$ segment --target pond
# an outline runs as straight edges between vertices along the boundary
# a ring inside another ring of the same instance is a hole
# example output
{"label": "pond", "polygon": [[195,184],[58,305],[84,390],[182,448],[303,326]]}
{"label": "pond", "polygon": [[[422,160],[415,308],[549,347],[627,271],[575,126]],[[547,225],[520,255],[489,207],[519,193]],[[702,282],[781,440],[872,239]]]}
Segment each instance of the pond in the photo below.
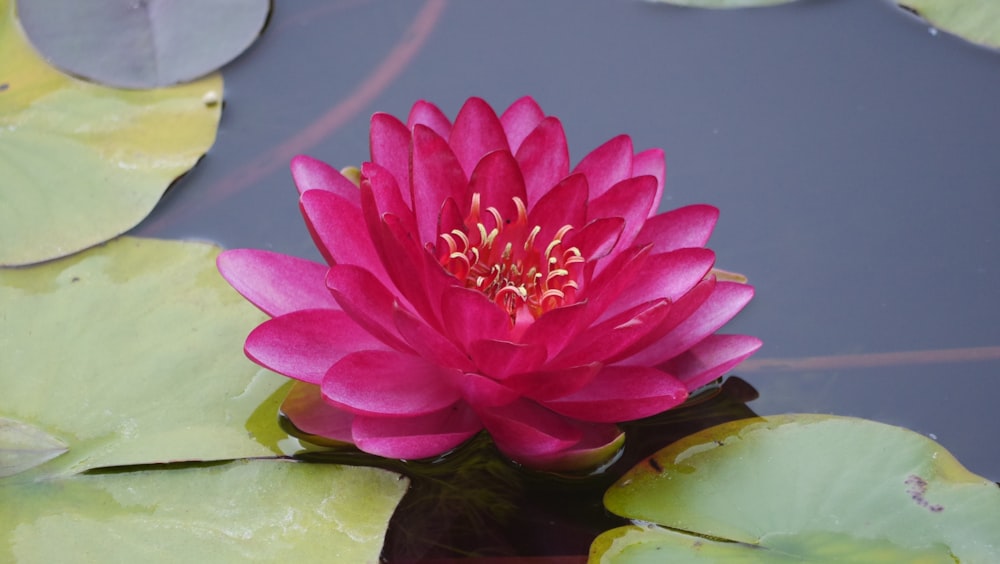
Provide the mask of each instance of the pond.
{"label": "pond", "polygon": [[[415,99],[431,100],[452,117],[467,97],[479,95],[500,109],[527,93],[564,123],[573,161],[620,132],[631,135],[637,149],[663,147],[668,161],[663,210],[705,201],[723,211],[711,242],[719,267],[747,275],[757,296],[724,332],[758,335],[765,345],[723,390],[724,397],[745,401],[757,415],[804,412],[857,416],[903,426],[936,439],[974,473],[1000,481],[1000,451],[995,445],[1000,378],[1000,230],[1000,111],[1000,55],[939,32],[886,2],[866,0],[810,0],[754,10],[708,11],[637,2],[582,0],[479,2],[344,0],[324,3],[277,2],[266,32],[246,54],[225,68],[225,108],[216,144],[196,168],[172,187],[154,212],[132,235],[211,240],[225,247],[260,248],[320,260],[301,218],[287,163],[296,153],[308,154],[337,166],[357,165],[368,158],[368,119],[377,110],[404,117]],[[484,555],[567,556],[566,562],[582,561],[594,534],[619,523],[601,512],[599,493],[608,483],[538,482],[521,475],[523,515],[506,531],[466,537],[467,516],[416,544],[406,531],[417,529],[426,509],[418,505],[394,519],[385,554],[389,559],[448,559],[485,546]],[[665,442],[629,452],[637,460]]]}
{"label": "pond", "polygon": [[627,131],[638,148],[664,147],[668,169],[663,209],[704,201],[720,207],[722,216],[711,243],[721,267],[746,274],[758,290],[754,302],[725,330],[758,335],[766,344],[739,372],[761,393],[752,406],[758,413],[825,412],[866,417],[933,434],[975,473],[1000,480],[1000,451],[988,445],[997,425],[993,406],[1000,393],[1000,296],[997,215],[1000,211],[997,96],[1000,92],[1000,57],[902,16],[888,3],[861,0],[815,1],[753,10],[705,11],[634,2],[524,2],[441,3],[337,2],[325,6],[277,5],[266,33],[248,53],[226,69],[226,108],[217,144],[199,166],[177,184],[135,235],[206,238],[228,247],[259,247],[310,258],[319,257],[301,220],[284,154],[306,153],[343,167],[366,160],[368,117],[377,110],[404,116],[415,99],[430,99],[452,117],[466,97],[479,94],[499,108],[528,93],[565,124],[572,157],[576,159],[612,136]]}

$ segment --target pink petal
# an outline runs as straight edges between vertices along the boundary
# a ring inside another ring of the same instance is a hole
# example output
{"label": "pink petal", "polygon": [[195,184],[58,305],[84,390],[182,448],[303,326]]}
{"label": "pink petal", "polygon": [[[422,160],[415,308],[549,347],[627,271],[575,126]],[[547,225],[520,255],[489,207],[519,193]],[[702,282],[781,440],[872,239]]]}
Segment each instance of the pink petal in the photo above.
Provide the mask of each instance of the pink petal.
{"label": "pink petal", "polygon": [[463,397],[467,403],[475,408],[493,408],[507,405],[519,399],[519,394],[490,378],[474,373],[468,373],[463,375],[459,384]]}
{"label": "pink petal", "polygon": [[559,120],[553,117],[547,117],[525,139],[518,149],[514,152],[525,179],[528,207],[532,206],[556,184],[569,173],[569,151],[563,128]]}
{"label": "pink petal", "polygon": [[519,340],[524,343],[545,345],[548,357],[554,357],[575,337],[578,331],[588,323],[594,316],[590,311],[590,304],[585,301],[556,308],[546,312],[528,326]]}
{"label": "pink petal", "polygon": [[585,260],[589,262],[594,262],[608,255],[617,245],[625,226],[625,220],[618,217],[609,217],[596,219],[586,224],[583,228],[570,231],[564,239],[565,246],[577,248]]}
{"label": "pink petal", "polygon": [[330,268],[326,278],[326,285],[345,313],[359,326],[378,340],[399,351],[411,351],[410,347],[406,345],[397,331],[394,321],[394,312],[397,306],[397,298],[371,272],[353,265],[335,265]]}
{"label": "pink petal", "polygon": [[416,240],[412,231],[408,231],[395,216],[386,215],[383,220],[385,235],[382,240],[389,250],[385,256],[396,257],[392,265],[402,267],[397,273],[399,280],[394,279],[396,285],[414,306],[414,310],[428,323],[437,330],[442,330],[441,318],[444,314],[439,308],[444,292],[448,289],[459,284],[458,280],[443,268],[433,254]]}
{"label": "pink petal", "polygon": [[427,127],[446,140],[449,137],[452,125],[450,121],[438,107],[426,101],[420,100],[414,104],[408,117],[407,124],[407,128],[412,132],[418,124]]}
{"label": "pink petal", "polygon": [[[451,256],[453,249],[454,239],[450,239],[440,236],[443,234],[449,234],[449,237],[453,237],[453,231],[458,231],[466,235],[470,233],[465,224],[465,214],[459,208],[456,202],[451,198],[447,198],[442,206],[438,218],[438,225],[437,229],[438,237],[432,246],[434,256],[441,260]],[[452,261],[449,257],[447,260]]]}
{"label": "pink petal", "polygon": [[420,416],[399,418],[356,416],[354,421],[352,430],[355,443],[361,450],[384,457],[411,460],[440,455],[455,448],[481,430],[482,426],[474,412],[461,402],[438,411]]}
{"label": "pink petal", "polygon": [[588,286],[584,288],[583,297],[592,303],[595,318],[602,312],[606,310],[633,281],[645,262],[649,257],[650,247],[633,247],[612,256],[608,261],[601,261],[607,263],[599,274],[592,279]]}
{"label": "pink petal", "polygon": [[448,139],[448,143],[460,163],[467,177],[470,177],[481,159],[488,153],[499,150],[510,151],[506,135],[499,119],[492,108],[482,98],[472,97],[467,100],[458,113]]}
{"label": "pink petal", "polygon": [[[530,210],[528,217],[528,226],[539,225],[541,229],[535,240],[544,248],[560,228],[566,225],[579,229],[586,225],[588,189],[585,176],[579,174],[575,174],[566,177],[540,198]],[[608,250],[614,245],[608,245]]]}
{"label": "pink petal", "polygon": [[713,293],[717,282],[714,277],[709,277],[702,280],[693,288],[679,299],[673,302],[669,312],[656,328],[647,335],[641,343],[608,360],[608,363],[616,363],[634,365],[654,365],[664,347],[671,347],[665,337],[697,311]]}
{"label": "pink petal", "polygon": [[360,349],[386,349],[385,345],[355,323],[342,311],[322,309],[298,310],[266,321],[254,329],[246,339],[245,353],[253,361],[269,369],[289,377],[315,384],[319,383],[329,369],[346,355]]}
{"label": "pink petal", "polygon": [[[439,235],[449,233],[456,229],[464,231],[463,232],[467,231],[464,222],[465,216],[458,206],[454,199],[448,197],[443,204],[439,215],[437,231]],[[435,243],[447,247],[440,235]]]}
{"label": "pink petal", "polygon": [[372,218],[365,216],[367,221],[385,214],[392,214],[404,221],[410,230],[416,231],[416,221],[410,206],[410,194],[408,184],[404,195],[394,175],[386,169],[374,163],[364,163],[361,170],[362,174],[361,191],[363,205],[365,191],[369,192],[377,212]]}
{"label": "pink petal", "polygon": [[458,286],[454,286],[444,291],[441,307],[444,325],[448,335],[453,341],[462,345],[467,352],[472,342],[481,339],[508,340],[511,324],[509,314],[478,291]]}
{"label": "pink petal", "polygon": [[419,125],[414,128],[413,138],[414,142],[413,148],[411,198],[421,242],[429,242],[433,244],[437,238],[436,228],[438,215],[442,205],[447,198],[453,198],[461,209],[467,209],[469,198],[466,194],[467,177],[458,160],[444,139],[426,127]]}
{"label": "pink petal", "polygon": [[509,374],[534,370],[543,364],[547,357],[546,347],[539,344],[523,344],[497,340],[482,339],[471,342],[468,350],[473,362],[480,372],[498,380],[504,380]]}
{"label": "pink petal", "polygon": [[650,175],[657,179],[657,187],[655,196],[651,207],[650,216],[656,214],[661,202],[665,183],[665,158],[663,150],[658,148],[654,148],[642,152],[635,155],[633,159],[633,166],[632,175],[637,176]]}
{"label": "pink petal", "polygon": [[636,243],[641,244],[653,243],[655,253],[672,251],[681,248],[702,247],[707,243],[718,218],[719,210],[713,206],[705,205],[690,205],[653,216],[647,220],[636,238]]}
{"label": "pink petal", "polygon": [[394,311],[393,318],[396,328],[401,336],[412,349],[431,363],[456,369],[465,372],[476,370],[472,361],[449,340],[411,313],[397,306]]}
{"label": "pink petal", "polygon": [[410,182],[409,174],[411,134],[407,126],[393,116],[383,113],[376,113],[371,117],[370,140],[370,147],[371,161],[383,167],[393,175],[400,186],[409,186]]}
{"label": "pink petal", "polygon": [[[507,224],[518,219],[518,209],[513,200],[516,196],[523,203],[526,199],[524,181],[517,163],[508,151],[502,150],[487,154],[479,161],[471,175],[469,183],[468,191],[472,193],[479,193],[481,197],[481,207],[484,212],[489,207],[495,207]],[[497,225],[485,224],[488,231]],[[492,218],[488,213],[484,213],[485,219]]]}
{"label": "pink petal", "polygon": [[753,288],[749,285],[730,282],[718,282],[713,292],[697,310],[672,330],[647,348],[628,359],[629,363],[649,365],[658,365],[682,353],[716,331],[738,313],[753,296]]}
{"label": "pink petal", "polygon": [[559,369],[539,370],[512,375],[503,381],[504,385],[526,397],[540,401],[557,399],[575,392],[588,385],[603,367],[599,362],[586,365]]}
{"label": "pink petal", "polygon": [[511,153],[516,153],[522,142],[538,125],[545,117],[544,113],[538,104],[529,96],[524,96],[516,101],[499,117],[507,138]]}
{"label": "pink petal", "polygon": [[331,192],[340,196],[357,205],[360,200],[357,186],[328,164],[308,156],[300,155],[292,159],[290,166],[294,181],[300,193],[315,189]]}
{"label": "pink petal", "polygon": [[[420,254],[430,255],[421,249],[417,250],[419,244],[413,240],[413,232],[400,225],[401,221],[396,215],[384,214],[380,217],[375,205],[371,188],[367,182],[361,182],[362,206],[369,234],[376,252],[392,283],[409,305],[425,319],[437,328],[437,314],[428,299],[427,290],[422,280],[422,267]],[[445,274],[440,265],[436,265],[440,274]]]}
{"label": "pink petal", "polygon": [[222,252],[217,258],[217,266],[222,276],[244,297],[270,316],[279,316],[296,310],[316,308],[335,309],[339,307],[323,282],[328,266],[299,258],[263,250],[235,249]]}
{"label": "pink petal", "polygon": [[582,431],[572,422],[530,400],[522,399],[500,407],[484,408],[476,410],[500,451],[515,460],[528,456],[537,456],[562,451],[578,443],[583,435]]}
{"label": "pink petal", "polygon": [[565,450],[536,455],[523,455],[518,458],[518,463],[531,468],[551,472],[583,472],[596,469],[610,460],[624,445],[625,435],[616,425],[610,424],[572,421],[582,432],[582,438],[575,444]]}
{"label": "pink petal", "polygon": [[324,399],[333,405],[357,414],[368,415],[408,416],[426,414],[446,408],[459,399],[458,380],[460,373],[454,370],[433,365],[414,355],[382,350],[362,350],[345,355],[327,371],[320,384]]}
{"label": "pink petal", "polygon": [[594,362],[610,363],[619,355],[627,355],[628,351],[641,349],[653,341],[646,336],[654,332],[663,320],[668,316],[671,306],[668,300],[660,298],[634,307],[589,328],[576,337],[558,357],[552,360],[553,365],[568,366],[587,364]]}
{"label": "pink petal", "polygon": [[762,344],[760,340],[754,337],[741,335],[710,335],[699,343],[682,354],[657,367],[673,374],[691,391],[695,390],[723,375],[754,353]]}
{"label": "pink petal", "polygon": [[625,225],[618,243],[622,248],[632,245],[635,238],[642,228],[650,212],[656,189],[656,180],[650,176],[642,176],[629,178],[617,183],[599,197],[590,199],[588,210],[588,219],[594,219],[606,217],[622,217],[625,221]]}
{"label": "pink petal", "polygon": [[583,172],[587,177],[590,189],[590,199],[595,199],[603,194],[614,185],[623,180],[632,176],[633,162],[633,145],[630,137],[626,135],[620,135],[606,142],[584,157],[572,172]]}
{"label": "pink petal", "polygon": [[545,402],[545,406],[560,414],[586,421],[610,423],[638,419],[665,411],[682,403],[687,398],[688,390],[682,382],[673,376],[655,368],[639,366],[605,366],[589,385],[575,393],[556,400]]}
{"label": "pink petal", "polygon": [[632,281],[609,307],[604,312],[599,319],[606,319],[638,304],[659,298],[666,298],[674,302],[688,292],[706,276],[715,262],[715,255],[711,250],[700,248],[688,248],[665,253],[651,255],[638,270]]}
{"label": "pink petal", "polygon": [[298,429],[304,433],[346,443],[353,443],[351,429],[354,415],[348,412],[336,408],[323,401],[319,386],[305,382],[297,381],[293,385],[281,406],[280,410]]}
{"label": "pink petal", "polygon": [[371,241],[360,207],[349,202],[345,199],[329,192],[317,190],[311,190],[302,194],[300,204],[308,228],[319,248],[330,263],[355,265],[370,271],[381,281],[389,279]]}

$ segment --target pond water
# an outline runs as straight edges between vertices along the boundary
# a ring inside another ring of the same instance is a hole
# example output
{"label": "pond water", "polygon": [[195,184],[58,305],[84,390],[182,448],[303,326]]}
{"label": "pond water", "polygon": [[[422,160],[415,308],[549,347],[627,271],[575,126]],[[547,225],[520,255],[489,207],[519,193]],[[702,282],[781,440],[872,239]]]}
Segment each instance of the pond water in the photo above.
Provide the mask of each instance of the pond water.
{"label": "pond water", "polygon": [[[137,235],[209,239],[230,247],[258,247],[319,259],[299,214],[286,162],[304,152],[342,167],[367,158],[368,117],[376,110],[404,116],[417,98],[431,100],[453,117],[467,96],[481,96],[499,109],[527,93],[564,122],[574,161],[615,134],[630,133],[637,148],[663,147],[668,155],[665,209],[702,201],[718,206],[723,214],[711,243],[720,267],[746,274],[758,290],[755,300],[725,331],[752,334],[764,339],[764,349],[736,372],[761,394],[748,406],[757,413],[816,412],[866,417],[932,435],[975,473],[1000,481],[1000,450],[995,447],[1000,393],[1000,221],[1000,55],[935,31],[887,2],[867,0],[805,0],[784,6],[738,11],[704,11],[644,3],[574,0],[475,2],[354,0],[323,3],[278,2],[266,33],[249,52],[225,69],[226,104],[218,142],[201,164],[172,188],[152,216],[134,231]],[[573,543],[536,550],[556,554],[581,554]]]}

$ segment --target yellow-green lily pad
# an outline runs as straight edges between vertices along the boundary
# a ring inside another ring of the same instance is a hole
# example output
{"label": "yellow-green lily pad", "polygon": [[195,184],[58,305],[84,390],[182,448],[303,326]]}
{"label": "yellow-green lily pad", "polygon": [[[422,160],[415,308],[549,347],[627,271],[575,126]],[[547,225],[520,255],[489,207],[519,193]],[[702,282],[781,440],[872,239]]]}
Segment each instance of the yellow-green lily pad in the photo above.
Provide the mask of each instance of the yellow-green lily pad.
{"label": "yellow-green lily pad", "polygon": [[968,41],[992,48],[1000,48],[1000,3],[995,0],[897,0],[898,4],[921,17],[937,28],[958,36]]}
{"label": "yellow-green lily pad", "polygon": [[63,74],[47,64],[29,45],[17,23],[12,0],[0,0],[0,266],[24,265],[65,256],[107,240],[127,231],[148,215],[172,181],[190,169],[214,142],[221,110],[222,78],[217,74],[187,85],[148,91],[128,91],[100,86]]}
{"label": "yellow-green lily pad", "polygon": [[183,562],[241,563],[246,562],[377,562],[391,514],[408,487],[408,480],[386,470],[274,460],[241,460],[213,466],[83,475],[16,485],[0,483],[0,561],[21,564],[67,562],[141,562],[145,564]]}
{"label": "yellow-green lily pad", "polygon": [[275,455],[275,450],[259,442],[245,427],[254,412],[286,379],[256,366],[242,355],[242,339],[266,317],[238,295],[219,275],[214,264],[219,248],[207,244],[132,238],[121,238],[71,257],[27,268],[0,270],[0,416],[31,426],[68,445],[68,452],[35,469],[46,474],[77,472],[98,467],[189,460],[213,460]]}
{"label": "yellow-green lily pad", "polygon": [[787,415],[741,420],[709,428],[670,445],[625,474],[605,495],[606,508],[637,523],[601,534],[592,544],[591,562],[648,562],[652,558],[674,562],[1000,562],[1000,489],[997,484],[967,471],[950,453],[930,439],[906,429],[860,419],[820,415]]}

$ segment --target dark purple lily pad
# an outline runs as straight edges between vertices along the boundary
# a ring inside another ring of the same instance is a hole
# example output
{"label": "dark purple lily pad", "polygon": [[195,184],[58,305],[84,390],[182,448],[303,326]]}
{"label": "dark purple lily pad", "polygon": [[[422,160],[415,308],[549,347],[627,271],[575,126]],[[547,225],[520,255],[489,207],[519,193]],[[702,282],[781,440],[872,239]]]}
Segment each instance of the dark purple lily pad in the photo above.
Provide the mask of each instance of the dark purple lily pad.
{"label": "dark purple lily pad", "polygon": [[130,88],[152,88],[190,81],[215,70],[233,59],[250,46],[263,28],[270,10],[270,0],[206,0],[179,2],[167,0],[88,0],[84,2],[66,2],[62,0],[21,0],[18,4],[19,18],[30,41],[51,63],[70,73],[109,85]]}

